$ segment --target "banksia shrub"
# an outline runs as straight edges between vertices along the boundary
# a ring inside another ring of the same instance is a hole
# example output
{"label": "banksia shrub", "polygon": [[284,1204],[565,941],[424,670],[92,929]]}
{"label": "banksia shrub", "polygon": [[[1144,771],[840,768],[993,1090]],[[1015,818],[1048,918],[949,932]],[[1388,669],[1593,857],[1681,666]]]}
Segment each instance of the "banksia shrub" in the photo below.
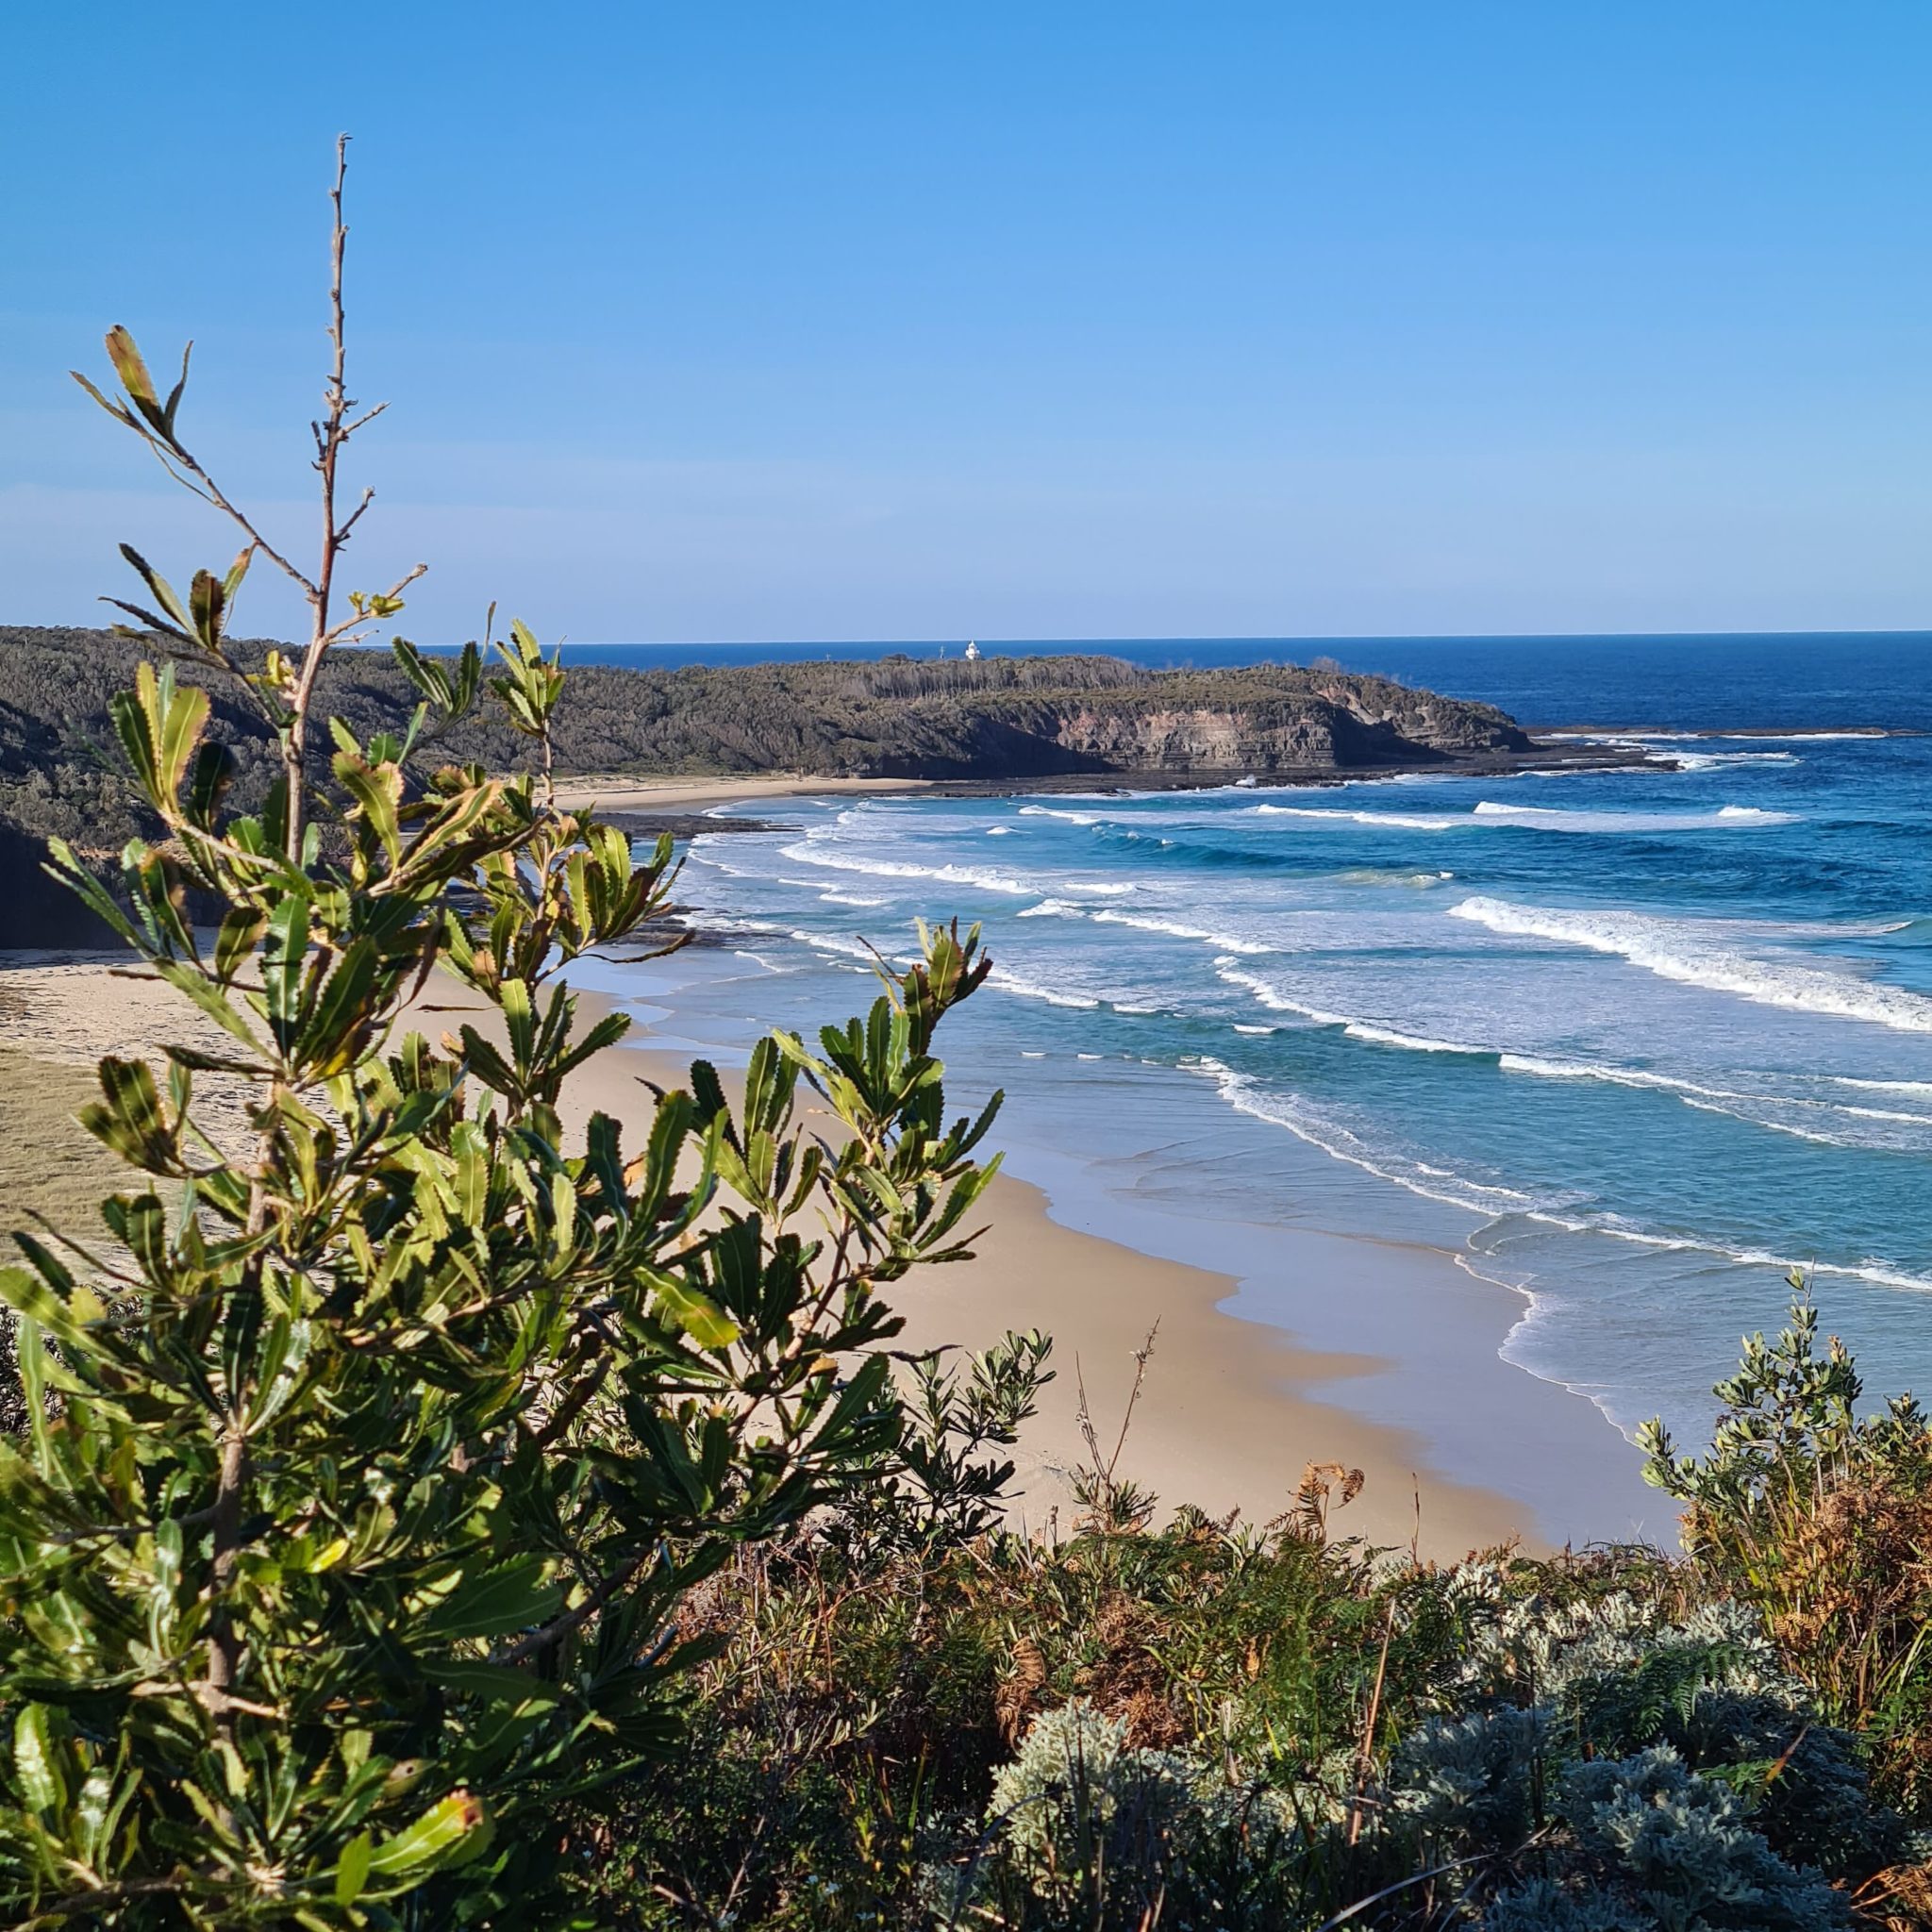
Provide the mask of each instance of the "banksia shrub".
{"label": "banksia shrub", "polygon": [[1859,1414],[1862,1384],[1851,1357],[1836,1337],[1819,1354],[1817,1311],[1795,1275],[1790,1324],[1774,1342],[1750,1339],[1738,1375],[1716,1388],[1724,1409],[1707,1456],[1680,1456],[1659,1423],[1640,1431],[1648,1479],[1684,1505],[1684,1547],[1705,1589],[1735,1595],[1758,1608],[1767,1635],[1811,1687],[1823,1715],[1872,1740],[1881,1789],[1910,1809],[1932,1796],[1932,1658],[1925,1656],[1925,1633],[1932,1624],[1932,1426],[1910,1397],[1897,1398],[1874,1414]]}

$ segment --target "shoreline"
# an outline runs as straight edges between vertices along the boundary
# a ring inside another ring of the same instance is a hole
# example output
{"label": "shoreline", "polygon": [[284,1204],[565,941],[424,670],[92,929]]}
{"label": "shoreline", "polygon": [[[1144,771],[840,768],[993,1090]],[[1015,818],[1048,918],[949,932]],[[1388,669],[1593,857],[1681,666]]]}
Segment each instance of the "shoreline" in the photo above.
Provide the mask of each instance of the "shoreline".
{"label": "shoreline", "polygon": [[[1339,1286],[1361,1346],[1313,1345],[1277,1315],[1252,1312],[1243,1274],[1136,1246],[1116,1204],[1080,1197],[1065,1174],[1044,1171],[1029,1147],[1006,1143],[1024,1173],[997,1175],[984,1204],[987,1232],[970,1263],[916,1271],[889,1292],[906,1325],[898,1348],[982,1350],[1008,1329],[1041,1328],[1054,1335],[1056,1375],[1015,1453],[1016,1521],[1036,1531],[1067,1526],[1074,1510],[1063,1472],[1081,1457],[1076,1415],[1082,1381],[1102,1441],[1112,1443],[1133,1389],[1134,1353],[1158,1325],[1120,1470],[1158,1493],[1164,1511],[1183,1503],[1263,1524],[1291,1507],[1306,1466],[1329,1462],[1366,1473],[1361,1496],[1331,1515],[1331,1533],[1446,1560],[1512,1541],[1535,1553],[1605,1537],[1568,1534],[1516,1497],[1470,1478],[1430,1445],[1427,1412],[1412,1427],[1368,1411],[1360,1391],[1393,1378],[1412,1407],[1470,1413],[1542,1463],[1554,1457],[1584,1477],[1610,1446],[1628,1450],[1590,1403],[1506,1362],[1496,1354],[1512,1291],[1469,1277],[1441,1250],[1303,1229],[1271,1234],[1276,1262],[1287,1274]],[[109,956],[53,952],[0,958],[0,1044],[11,1049],[15,1079],[88,1065],[106,1049],[125,1053],[194,1033],[193,1018],[167,987],[112,974]],[[573,1132],[598,1108],[625,1122],[626,1142],[641,1141],[655,1104],[648,1083],[687,1085],[689,1059],[634,1018],[631,1037],[579,1070],[565,1109]],[[583,1023],[625,1003],[603,991],[579,988]],[[42,1125],[22,1163],[65,1157]],[[446,981],[426,998],[444,1012],[471,1002]],[[74,1149],[90,1144],[64,1112]]]}
{"label": "shoreline", "polygon": [[[1314,1349],[1276,1324],[1233,1311],[1243,1284],[1239,1274],[1158,1255],[1068,1221],[1055,1189],[1027,1174],[1002,1171],[983,1200],[985,1233],[969,1263],[915,1271],[887,1291],[906,1325],[896,1348],[980,1351],[1010,1329],[1041,1328],[1055,1337],[1054,1379],[1015,1451],[1018,1523],[1038,1531],[1068,1524],[1075,1507],[1063,1474],[1083,1454],[1077,1420],[1081,1384],[1103,1442],[1113,1442],[1134,1388],[1135,1355],[1155,1329],[1154,1346],[1128,1430],[1119,1473],[1156,1491],[1164,1511],[1183,1503],[1263,1524],[1291,1507],[1306,1467],[1328,1462],[1365,1473],[1360,1497],[1330,1515],[1331,1532],[1445,1560],[1512,1541],[1534,1553],[1555,1552],[1566,1542],[1514,1498],[1441,1469],[1417,1432],[1368,1418],[1321,1391],[1387,1371],[1385,1355]],[[647,1080],[665,1087],[688,1085],[688,1062],[634,1017],[631,1036],[585,1068],[565,1116],[574,1128],[599,1107],[625,1122],[627,1142],[641,1136],[648,1116]],[[1355,1263],[1357,1289],[1378,1274],[1380,1291],[1399,1301],[1412,1284],[1391,1278],[1392,1245],[1309,1234],[1310,1243],[1339,1242]],[[1572,1419],[1618,1439],[1590,1404],[1494,1358],[1500,1376],[1583,1411]],[[624,1006],[603,991],[577,991],[587,1019]],[[1458,1277],[1448,1255],[1415,1248],[1410,1255],[1427,1271]],[[1536,1429],[1533,1394],[1519,1418]],[[801,1113],[816,1104],[801,1087]]]}
{"label": "shoreline", "polygon": [[987,776],[832,776],[795,773],[660,776],[618,773],[570,775],[557,784],[558,801],[567,808],[595,808],[615,817],[686,812],[802,795],[928,794],[941,796],[1004,796],[1073,791],[1148,793],[1250,787],[1257,789],[1328,788],[1416,775],[1498,777],[1557,770],[1591,771],[1670,766],[1669,757],[1619,746],[1538,742],[1530,752],[1478,753],[1382,764],[1267,771],[1240,767],[1181,771],[1105,769]]}
{"label": "shoreline", "polygon": [[[1178,1491],[1167,1496],[1263,1521],[1287,1506],[1305,1463],[1340,1461],[1370,1471],[1370,1483],[1351,1512],[1357,1532],[1383,1544],[1407,1544],[1414,1531],[1414,1496],[1456,1492],[1455,1515],[1487,1534],[1500,1521],[1530,1549],[1642,1541],[1676,1543],[1676,1517],[1660,1494],[1642,1483],[1637,1449],[1586,1391],[1541,1375],[1504,1353],[1536,1297],[1470,1267],[1457,1248],[1393,1231],[1309,1225],[1242,1229],[1201,1218],[1149,1211],[1104,1184],[1096,1168],[1060,1155],[1045,1136],[1015,1139],[1010,1115],[995,1137],[1008,1158],[992,1197],[1010,1185],[1029,1197],[1016,1216],[1169,1272],[1165,1301],[1205,1293],[1181,1368],[1158,1346],[1135,1421],[1135,1441],[1157,1437],[1159,1465],[1187,1471],[1212,1494]],[[930,1311],[908,1299],[908,1340],[982,1349],[1008,1327],[1041,1326],[1102,1349],[1115,1365],[1105,1382],[1118,1407],[1132,1386],[1124,1362],[1143,1340],[1158,1291],[1144,1283],[1128,1311],[1103,1318],[1091,1304],[1108,1290],[1071,1293],[1051,1279],[1029,1301],[993,1295],[986,1306],[1014,1310],[995,1322],[973,1293],[929,1289]],[[1056,1386],[1019,1457],[1035,1471],[1076,1458],[1073,1393]],[[722,787],[716,808],[747,808],[704,830],[770,830],[780,822],[756,816],[760,799],[824,793],[824,782],[800,778],[752,796]],[[661,1084],[682,1082],[684,1067],[633,1007],[633,1032],[621,1049],[650,1056]],[[1205,1398],[1258,1342],[1273,1370],[1257,1385],[1245,1361],[1232,1412]],[[600,1012],[625,1002],[608,980],[579,991]],[[905,788],[933,796],[1017,789],[941,783]],[[736,947],[742,936],[708,930],[693,924],[694,944]],[[1341,1295],[1283,1289],[1284,1281],[1340,1282]],[[1074,1275],[1106,1274],[1097,1257],[1068,1254]],[[1205,1417],[1217,1446],[1205,1454],[1190,1431]],[[1087,1376],[1097,1420],[1109,1411],[1090,1366]],[[1158,1390],[1164,1364],[1179,1384],[1164,1401]],[[1056,1353],[1070,1384],[1072,1342]],[[691,1045],[724,1068],[729,1053]],[[1005,1267],[1011,1257],[997,1238],[989,1252]],[[1424,1546],[1441,1548],[1425,1521]]]}
{"label": "shoreline", "polygon": [[[1308,1463],[1341,1463],[1369,1478],[1336,1527],[1382,1546],[1406,1546],[1419,1534],[1424,1554],[1446,1558],[1513,1539],[1534,1552],[1608,1541],[1675,1541],[1675,1519],[1663,1498],[1641,1483],[1636,1450],[1587,1396],[1507,1360],[1501,1351],[1526,1304],[1523,1292],[1465,1269],[1451,1250],[1425,1241],[1307,1227],[1230,1227],[1148,1208],[1106,1187],[1096,1169],[1024,1133],[994,1131],[1008,1162],[987,1195],[988,1237],[961,1268],[916,1272],[891,1291],[910,1348],[983,1349],[1007,1330],[1039,1326],[1056,1337],[1056,1380],[1014,1455],[1026,1496],[1019,1514],[1036,1527],[1055,1505],[1067,1516],[1067,1486],[1052,1474],[1079,1459],[1078,1381],[1082,1376],[1101,1437],[1110,1442],[1133,1387],[1133,1354],[1159,1320],[1122,1470],[1175,1503],[1266,1523],[1289,1507]],[[683,1086],[690,1058],[711,1057],[729,1080],[732,1054],[665,1038],[608,984],[577,989],[586,1014],[630,1010],[631,1035],[588,1070],[576,1108],[635,1109],[636,1079]],[[1310,1298],[1298,1307],[1281,1294],[1284,1281]]]}

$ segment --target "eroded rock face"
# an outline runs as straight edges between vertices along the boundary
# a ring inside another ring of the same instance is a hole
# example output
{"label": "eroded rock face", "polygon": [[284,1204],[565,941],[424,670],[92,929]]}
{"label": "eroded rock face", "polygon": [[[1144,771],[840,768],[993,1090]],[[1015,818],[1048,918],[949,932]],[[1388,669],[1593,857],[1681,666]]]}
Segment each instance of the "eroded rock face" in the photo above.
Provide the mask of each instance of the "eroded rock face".
{"label": "eroded rock face", "polygon": [[1325,719],[1307,717],[1296,720],[1290,734],[1257,728],[1241,712],[1223,709],[1158,709],[1138,712],[1104,711],[1085,708],[1060,719],[1054,739],[1062,747],[1102,758],[1110,766],[1130,769],[1244,769],[1256,764],[1264,744],[1274,745],[1291,736],[1301,761],[1332,761],[1333,739]]}
{"label": "eroded rock face", "polygon": [[1424,762],[1439,758],[1528,750],[1530,741],[1499,711],[1371,680],[1353,680],[1302,695],[1257,693],[1255,702],[1238,706],[1172,706],[1138,691],[1071,708],[1054,718],[1052,739],[1066,751],[1118,770],[1268,772]]}

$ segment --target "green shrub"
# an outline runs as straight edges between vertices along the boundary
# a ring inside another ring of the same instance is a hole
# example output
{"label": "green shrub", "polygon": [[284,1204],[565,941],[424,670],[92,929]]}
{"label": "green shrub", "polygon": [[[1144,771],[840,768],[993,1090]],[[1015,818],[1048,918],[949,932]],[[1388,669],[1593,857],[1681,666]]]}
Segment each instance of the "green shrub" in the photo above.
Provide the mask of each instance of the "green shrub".
{"label": "green shrub", "polygon": [[[616,830],[558,806],[546,774],[562,672],[518,624],[489,670],[474,645],[451,665],[395,649],[421,699],[413,717],[369,735],[331,719],[326,770],[318,770],[316,682],[327,653],[397,612],[409,579],[337,609],[328,588],[349,526],[334,503],[337,458],[358,426],[342,387],[339,291],[335,365],[316,439],[324,487],[322,561],[310,576],[268,548],[182,440],[180,384],[163,398],[125,330],[108,337],[119,391],[90,391],[175,475],[242,525],[246,547],[225,575],[197,572],[185,597],[131,551],[157,651],[194,656],[258,712],[277,761],[258,810],[228,810],[229,750],[208,736],[208,694],[145,661],[112,710],[127,769],[163,839],[127,844],[115,894],[58,842],[55,865],[195,1022],[159,1065],[110,1057],[84,1124],[129,1170],[101,1212],[125,1261],[73,1241],[18,1236],[28,1265],[0,1271],[0,1293],[17,1313],[26,1430],[0,1452],[0,1903],[17,1924],[400,1926],[557,1923],[549,1874],[566,1806],[675,1743],[708,1638],[683,1622],[702,1582],[858,1483],[924,1481],[932,1512],[982,1507],[996,1479],[896,1453],[906,1425],[886,1346],[898,1325],[878,1291],[918,1263],[952,1259],[990,1172],[971,1157],[992,1114],[948,1123],[934,1030],[987,974],[974,936],[939,930],[862,1020],[757,1048],[737,1108],[702,1062],[634,1148],[603,1113],[567,1145],[558,1106],[570,1074],[626,1030],[621,1015],[583,1028],[562,974],[589,949],[656,935],[674,874],[668,840],[641,863]],[[255,559],[281,567],[308,596],[315,628],[304,654],[241,659],[227,648],[227,615]],[[531,748],[537,774],[507,780],[427,756],[487,692]],[[432,1041],[408,1029],[411,999],[441,966],[491,1018]],[[246,1144],[224,1144],[200,1098],[211,1077],[246,1091]],[[801,1079],[839,1125],[834,1147],[797,1126]],[[183,913],[189,893],[221,908],[211,934]]]}
{"label": "green shrub", "polygon": [[1818,1317],[1802,1278],[1793,1275],[1790,1324],[1774,1343],[1751,1337],[1737,1376],[1717,1387],[1724,1411],[1706,1457],[1683,1457],[1657,1422],[1639,1434],[1648,1455],[1647,1478],[1684,1505],[1684,1541],[1692,1574],[1705,1592],[1732,1594],[1758,1609],[1772,1642],[1809,1686],[1823,1716],[1866,1739],[1885,1794],[1912,1810],[1932,1797],[1932,1661],[1924,1653],[1932,1618],[1932,1577],[1924,1557],[1932,1544],[1932,1426],[1909,1396],[1861,1413],[1862,1385],[1848,1351],[1835,1338],[1818,1354]]}

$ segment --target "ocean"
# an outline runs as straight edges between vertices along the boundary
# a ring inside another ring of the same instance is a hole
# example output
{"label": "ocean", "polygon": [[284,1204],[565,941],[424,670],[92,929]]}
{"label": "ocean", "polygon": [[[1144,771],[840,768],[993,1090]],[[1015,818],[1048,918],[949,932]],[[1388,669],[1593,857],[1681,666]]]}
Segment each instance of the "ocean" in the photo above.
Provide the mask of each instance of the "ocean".
{"label": "ocean", "polygon": [[[961,1101],[1004,1088],[1009,1166],[1047,1187],[1061,1218],[1240,1276],[1235,1307],[1321,1347],[1353,1349],[1347,1281],[1295,1281],[1270,1265],[1270,1231],[1295,1226],[1436,1245],[1522,1298],[1505,1358],[1588,1396],[1623,1431],[1654,1413],[1700,1441],[1743,1333],[1779,1324],[1790,1268],[1809,1273],[1826,1327],[1848,1340],[1874,1396],[1932,1386],[1932,635],[1751,638],[1207,641],[1094,645],[1150,663],[1222,664],[1317,655],[1499,705],[1527,724],[1641,741],[1679,769],[1357,780],[1332,787],[989,797],[805,798],[759,807],[779,828],[695,839],[680,887],[697,920],[731,943],[602,974],[674,1042],[735,1058],[763,1025],[815,1027],[869,999],[868,944],[903,957],[915,917],[981,923],[996,971],[941,1041]],[[637,663],[730,659],[734,652],[624,647],[571,655]],[[739,657],[860,655],[821,645],[736,651]]]}

